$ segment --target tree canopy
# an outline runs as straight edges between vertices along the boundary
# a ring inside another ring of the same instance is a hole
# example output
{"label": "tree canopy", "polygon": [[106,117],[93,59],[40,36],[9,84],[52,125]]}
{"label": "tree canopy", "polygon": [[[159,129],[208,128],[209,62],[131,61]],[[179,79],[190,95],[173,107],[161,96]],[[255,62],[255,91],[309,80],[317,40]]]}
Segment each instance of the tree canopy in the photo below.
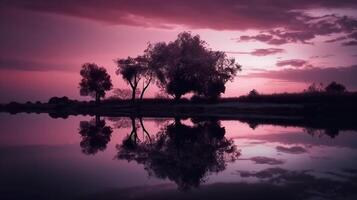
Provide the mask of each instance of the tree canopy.
{"label": "tree canopy", "polygon": [[141,79],[142,81],[143,79],[143,87],[140,98],[142,99],[145,91],[149,85],[151,81],[152,77],[150,71],[148,67],[148,60],[146,56],[139,56],[134,58],[130,57],[129,57],[125,59],[120,59],[116,60],[117,66],[118,67],[116,73],[121,75],[123,79],[124,80],[129,84],[132,90],[132,95],[131,99],[133,100],[136,98],[136,94],[138,89],[138,85]]}
{"label": "tree canopy", "polygon": [[220,94],[225,92],[225,83],[230,80],[232,80],[241,69],[240,65],[236,64],[234,59],[229,59],[225,53],[220,51],[212,51],[207,45],[205,41],[201,40],[199,35],[192,35],[188,32],[181,32],[175,41],[167,43],[162,42],[153,45],[149,45],[145,52],[148,58],[148,64],[150,69],[157,79],[157,82],[160,88],[177,99],[181,98],[181,96],[191,92],[197,95],[209,98],[218,98]]}
{"label": "tree canopy", "polygon": [[145,166],[144,168],[150,176],[154,176],[163,179],[167,179],[176,183],[179,189],[186,190],[197,187],[205,180],[206,176],[213,173],[217,173],[224,170],[228,162],[233,162],[240,156],[240,152],[234,144],[232,139],[225,138],[225,128],[221,126],[219,122],[215,120],[203,121],[198,120],[192,121],[195,125],[189,126],[182,123],[177,118],[175,122],[168,124],[149,141],[140,141],[132,137],[132,132],[128,137],[121,145],[117,145],[118,153],[116,158],[122,160],[134,161]]}
{"label": "tree canopy", "polygon": [[82,78],[79,84],[80,90],[80,95],[85,96],[90,96],[95,98],[97,103],[99,103],[100,99],[100,98],[105,96],[105,91],[112,89],[112,84],[110,76],[107,72],[105,68],[101,67],[94,63],[85,63],[82,67],[80,74]]}
{"label": "tree canopy", "polygon": [[339,83],[333,82],[331,82],[327,87],[326,85],[325,91],[331,93],[341,93],[346,92],[346,87],[343,85]]}
{"label": "tree canopy", "polygon": [[84,154],[95,154],[99,151],[103,151],[106,149],[108,142],[109,142],[111,137],[112,129],[110,126],[106,126],[106,124],[105,120],[100,120],[100,116],[96,116],[96,119],[92,119],[91,121],[81,121],[80,123],[79,132],[80,136],[81,134],[82,140],[80,143],[80,145]]}

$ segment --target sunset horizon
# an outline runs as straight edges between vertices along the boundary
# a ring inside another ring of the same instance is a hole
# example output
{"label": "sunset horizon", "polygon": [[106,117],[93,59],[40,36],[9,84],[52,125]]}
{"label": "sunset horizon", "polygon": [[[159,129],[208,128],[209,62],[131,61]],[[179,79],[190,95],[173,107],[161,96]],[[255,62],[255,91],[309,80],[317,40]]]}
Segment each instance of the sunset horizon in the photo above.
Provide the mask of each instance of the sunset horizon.
{"label": "sunset horizon", "polygon": [[210,200],[261,199],[278,200],[356,200],[357,194],[357,0],[93,0],[0,0],[0,200],[7,200],[149,200],[153,199],[188,200],[199,199]]}
{"label": "sunset horizon", "polygon": [[[53,96],[67,96],[73,99],[83,99],[78,92],[79,70],[84,63],[95,63],[106,68],[113,79],[114,88],[127,89],[127,85],[116,73],[115,59],[139,56],[146,48],[148,43],[166,42],[173,41],[180,32],[187,31],[194,35],[200,35],[201,39],[207,42],[209,49],[226,52],[228,56],[234,58],[242,67],[233,82],[228,82],[223,97],[235,97],[248,94],[253,88],[262,93],[301,92],[313,83],[326,85],[333,81],[344,84],[350,92],[357,90],[356,73],[357,24],[356,5],[354,1],[304,1],[297,3],[282,1],[229,1],[224,2],[212,1],[178,1],[174,3],[164,3],[160,1],[106,1],[96,4],[96,1],[68,1],[62,2],[37,0],[33,1],[12,1],[2,0],[1,5],[1,27],[0,88],[1,94],[0,102],[5,103],[12,101],[46,101]],[[159,91],[158,87],[150,86],[146,97],[155,97]]]}

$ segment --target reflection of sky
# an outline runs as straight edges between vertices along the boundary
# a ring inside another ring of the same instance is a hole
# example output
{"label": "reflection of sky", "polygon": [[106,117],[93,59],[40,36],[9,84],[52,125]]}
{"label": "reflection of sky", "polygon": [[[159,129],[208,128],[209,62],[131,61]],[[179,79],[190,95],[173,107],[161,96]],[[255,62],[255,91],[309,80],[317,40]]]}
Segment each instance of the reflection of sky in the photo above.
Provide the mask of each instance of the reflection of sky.
{"label": "reflection of sky", "polygon": [[[87,194],[117,188],[128,188],[137,186],[165,184],[170,182],[149,176],[141,164],[113,159],[117,152],[116,145],[121,143],[124,138],[130,133],[131,128],[114,129],[109,143],[106,149],[94,155],[82,155],[79,143],[81,139],[78,133],[79,121],[90,120],[90,117],[71,117],[67,119],[52,119],[45,115],[30,115],[24,114],[14,115],[0,114],[0,161],[7,164],[0,164],[0,171],[3,183],[7,183],[5,189],[12,190],[26,186],[27,190],[33,192],[42,187],[49,192],[58,193]],[[226,182],[226,183],[241,182],[256,183],[265,179],[256,178],[253,174],[272,168],[280,168],[292,171],[300,171],[320,178],[341,179],[341,177],[332,173],[341,173],[345,169],[350,169],[357,165],[356,146],[357,137],[356,132],[348,131],[342,131],[334,140],[328,136],[318,137],[309,135],[300,128],[289,128],[266,125],[259,126],[253,130],[247,124],[236,121],[224,121],[220,123],[226,130],[226,137],[234,139],[235,144],[242,154],[235,163],[227,163],[226,170],[217,174],[212,174],[205,178],[206,184]],[[158,122],[152,119],[146,119],[144,123],[149,133],[153,134],[159,131],[165,124],[165,119]],[[114,128],[118,123],[107,119],[106,123]],[[251,176],[242,177],[240,173],[247,173]],[[138,133],[140,138],[142,134],[140,129]],[[185,122],[186,124],[190,124],[189,120]]]}

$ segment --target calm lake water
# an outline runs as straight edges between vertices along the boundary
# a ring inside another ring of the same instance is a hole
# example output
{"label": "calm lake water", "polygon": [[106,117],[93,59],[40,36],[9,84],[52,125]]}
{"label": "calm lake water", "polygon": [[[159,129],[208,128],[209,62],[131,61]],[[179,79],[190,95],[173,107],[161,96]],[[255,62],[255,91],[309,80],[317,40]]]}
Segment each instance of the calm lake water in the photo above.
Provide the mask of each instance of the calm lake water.
{"label": "calm lake water", "polygon": [[301,127],[287,127],[268,125],[249,124],[238,121],[211,119],[207,120],[193,119],[160,119],[146,118],[140,119],[81,116],[72,116],[66,119],[54,119],[45,114],[0,114],[0,199],[185,199],[339,199],[357,199],[357,132],[352,130],[348,131],[338,131],[314,130]]}

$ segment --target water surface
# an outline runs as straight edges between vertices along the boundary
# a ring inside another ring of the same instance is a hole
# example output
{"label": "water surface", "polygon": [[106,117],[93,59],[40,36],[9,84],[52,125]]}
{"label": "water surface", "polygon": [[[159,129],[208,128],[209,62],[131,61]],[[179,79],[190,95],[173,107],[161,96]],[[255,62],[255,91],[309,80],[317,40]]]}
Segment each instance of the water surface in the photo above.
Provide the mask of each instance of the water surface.
{"label": "water surface", "polygon": [[302,127],[288,127],[269,125],[249,124],[233,120],[221,120],[216,118],[204,119],[188,119],[120,118],[84,116],[72,116],[66,119],[54,119],[45,114],[0,114],[0,189],[1,199],[165,199],[203,199],[235,199],[239,197],[254,199],[280,199],[284,198],[297,199],[355,199],[357,194],[357,130],[319,130]]}

